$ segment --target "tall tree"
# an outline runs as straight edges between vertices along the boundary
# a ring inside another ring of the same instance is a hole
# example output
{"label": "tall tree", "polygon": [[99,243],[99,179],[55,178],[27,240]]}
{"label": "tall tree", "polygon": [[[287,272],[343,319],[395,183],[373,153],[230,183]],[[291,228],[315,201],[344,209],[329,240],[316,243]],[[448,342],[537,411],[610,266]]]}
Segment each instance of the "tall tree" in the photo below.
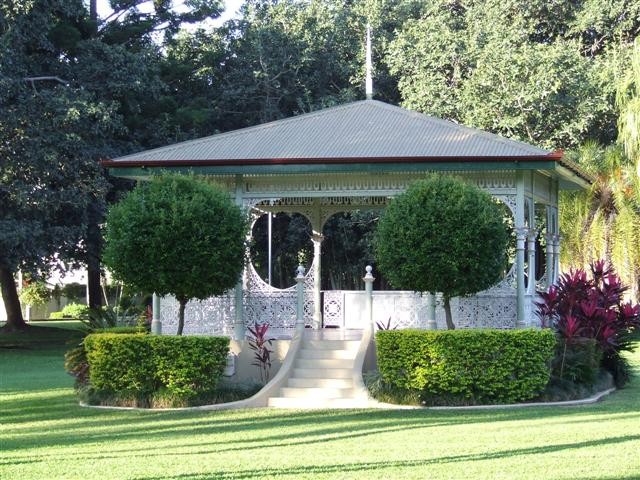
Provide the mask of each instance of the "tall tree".
{"label": "tall tree", "polygon": [[67,72],[65,60],[70,55],[69,38],[60,32],[76,31],[79,35],[86,28],[81,15],[82,3],[48,0],[25,4],[18,2],[2,5],[3,20],[0,24],[0,203],[0,278],[8,319],[5,330],[26,329],[17,295],[14,275],[19,268],[40,277],[63,261],[75,261],[80,257],[87,226],[87,209],[100,201],[104,186],[96,160],[105,146],[103,138],[121,127],[112,105],[99,102],[92,94],[70,83],[65,76]]}
{"label": "tall tree", "polygon": [[569,2],[550,4],[544,1],[518,1],[508,6],[498,1],[447,2],[443,0],[425,4],[419,15],[409,19],[399,28],[397,36],[389,45],[386,61],[397,78],[404,106],[549,148],[566,148],[579,145],[587,138],[597,138],[604,143],[614,139],[614,112],[611,100],[604,92],[603,72],[608,63],[587,55],[583,35],[591,27],[582,14],[581,21],[585,23],[578,29],[575,18],[587,7]]}

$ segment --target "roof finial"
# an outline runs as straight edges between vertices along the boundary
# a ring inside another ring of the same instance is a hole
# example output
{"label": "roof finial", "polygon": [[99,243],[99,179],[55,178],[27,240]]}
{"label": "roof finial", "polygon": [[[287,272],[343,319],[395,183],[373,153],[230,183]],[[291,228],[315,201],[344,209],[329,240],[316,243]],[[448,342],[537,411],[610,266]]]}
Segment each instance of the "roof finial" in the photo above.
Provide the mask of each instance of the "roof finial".
{"label": "roof finial", "polygon": [[373,89],[372,66],[372,59],[371,36],[371,29],[370,24],[367,24],[366,47],[366,100],[372,100],[373,96]]}

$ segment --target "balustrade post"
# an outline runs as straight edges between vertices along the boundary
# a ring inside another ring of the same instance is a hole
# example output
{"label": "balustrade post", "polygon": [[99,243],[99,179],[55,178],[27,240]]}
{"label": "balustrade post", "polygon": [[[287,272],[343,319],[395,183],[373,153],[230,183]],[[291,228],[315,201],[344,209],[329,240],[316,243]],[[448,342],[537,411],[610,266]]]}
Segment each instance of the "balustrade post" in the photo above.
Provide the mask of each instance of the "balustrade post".
{"label": "balustrade post", "polygon": [[300,264],[297,268],[297,274],[295,278],[297,284],[296,287],[297,298],[296,321],[296,330],[300,331],[304,330],[305,326],[304,315],[304,293],[305,271],[304,267]]}
{"label": "balustrade post", "polygon": [[427,312],[428,316],[427,321],[427,328],[430,330],[437,330],[436,311],[436,298],[435,294],[431,293],[427,293]]}
{"label": "balustrade post", "polygon": [[162,328],[160,306],[160,297],[155,293],[153,293],[152,298],[152,312],[151,333],[154,335],[162,335]]}
{"label": "balustrade post", "polygon": [[366,273],[362,280],[365,282],[366,302],[365,305],[365,324],[368,329],[374,330],[373,319],[373,283],[375,279],[372,274],[372,267],[368,264],[365,269]]}

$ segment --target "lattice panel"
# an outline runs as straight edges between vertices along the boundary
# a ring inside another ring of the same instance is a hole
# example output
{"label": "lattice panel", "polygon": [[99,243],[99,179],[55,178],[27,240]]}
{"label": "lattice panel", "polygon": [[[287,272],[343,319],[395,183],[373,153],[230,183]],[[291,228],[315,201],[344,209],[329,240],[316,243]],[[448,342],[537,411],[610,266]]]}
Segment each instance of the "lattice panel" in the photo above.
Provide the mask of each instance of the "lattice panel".
{"label": "lattice panel", "polygon": [[324,291],[323,308],[323,322],[325,327],[344,327],[344,296],[342,291]]}
{"label": "lattice panel", "polygon": [[[285,330],[295,328],[297,312],[297,294],[296,285],[285,289],[278,289],[269,285],[263,281],[250,262],[247,268],[246,286],[244,292],[244,313],[243,318],[246,326],[265,323],[269,323],[272,328]],[[305,324],[310,325],[313,319],[314,303],[313,297],[314,269],[312,264],[305,276],[304,315]]]}
{"label": "lattice panel", "polygon": [[[452,314],[457,328],[493,328],[506,329],[515,328],[516,310],[516,292],[503,292],[499,295],[493,295],[488,291],[469,297],[451,299]],[[391,326],[402,329],[409,328],[428,329],[428,300],[426,296],[410,292],[373,292],[373,321],[386,325],[391,319]],[[355,329],[353,319],[346,319],[347,312],[357,311],[361,315],[360,326],[364,325],[364,292],[355,292],[329,291],[324,293],[324,326],[345,327],[348,323]],[[439,294],[436,298],[436,321],[438,329],[446,329],[445,314],[441,297]],[[356,306],[344,303],[356,301]]]}
{"label": "lattice panel", "polygon": [[[233,324],[235,316],[235,305],[233,291],[227,294],[203,300],[197,300],[188,302],[185,308],[184,335],[221,335],[230,336],[233,332]],[[179,303],[174,297],[168,296],[160,299],[160,319],[162,323],[162,330],[164,334],[176,334],[178,326]]]}

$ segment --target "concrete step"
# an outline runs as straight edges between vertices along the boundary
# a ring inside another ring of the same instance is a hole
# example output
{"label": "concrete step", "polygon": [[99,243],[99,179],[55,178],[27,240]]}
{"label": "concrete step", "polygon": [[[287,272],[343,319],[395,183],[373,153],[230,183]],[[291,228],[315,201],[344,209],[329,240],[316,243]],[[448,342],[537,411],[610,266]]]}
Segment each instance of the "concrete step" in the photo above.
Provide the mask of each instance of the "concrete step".
{"label": "concrete step", "polygon": [[359,346],[360,342],[359,340],[303,340],[301,347],[303,349],[335,350],[352,350],[357,351]]}
{"label": "concrete step", "polygon": [[280,389],[280,397],[290,398],[339,399],[352,398],[355,394],[354,389],[350,388],[302,388],[284,387]]}
{"label": "concrete step", "polygon": [[351,360],[355,359],[357,352],[356,350],[352,350],[336,349],[332,350],[326,349],[310,349],[304,348],[299,351],[298,359],[334,359]]}
{"label": "concrete step", "polygon": [[354,363],[353,359],[310,359],[298,358],[295,364],[295,368],[315,368],[338,369],[351,369]]}
{"label": "concrete step", "polygon": [[272,407],[282,408],[311,409],[325,408],[329,409],[342,408],[366,408],[368,404],[366,400],[358,399],[336,399],[314,398],[298,398],[276,397],[270,397],[267,404]]}
{"label": "concrete step", "polygon": [[289,378],[287,385],[287,387],[308,388],[353,388],[353,382],[352,378]]}
{"label": "concrete step", "polygon": [[290,378],[301,379],[307,378],[322,379],[351,379],[353,375],[351,368],[294,368]]}

